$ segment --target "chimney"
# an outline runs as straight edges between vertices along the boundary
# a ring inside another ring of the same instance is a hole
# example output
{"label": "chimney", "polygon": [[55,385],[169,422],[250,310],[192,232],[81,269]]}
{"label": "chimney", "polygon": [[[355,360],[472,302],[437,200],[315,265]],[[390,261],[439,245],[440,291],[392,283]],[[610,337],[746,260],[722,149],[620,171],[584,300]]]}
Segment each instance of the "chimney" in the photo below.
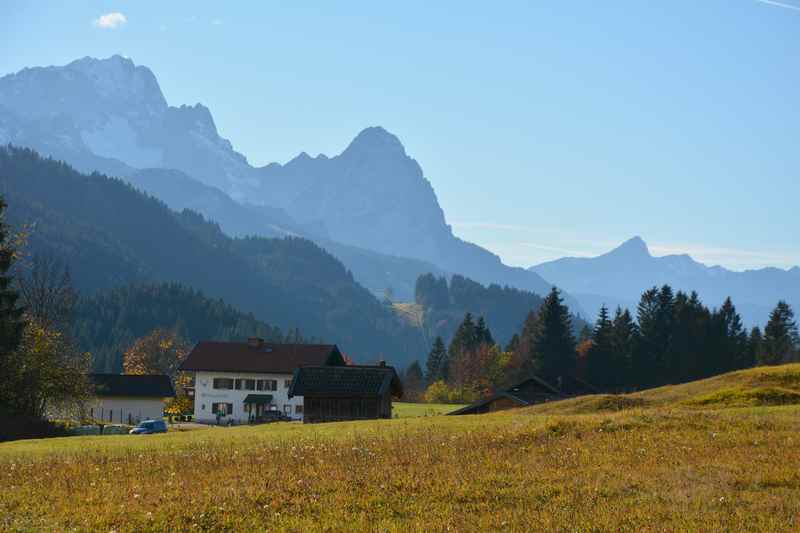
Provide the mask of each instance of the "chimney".
{"label": "chimney", "polygon": [[255,337],[249,337],[247,343],[250,348],[255,349],[260,349],[262,348],[264,344],[264,340],[263,338]]}

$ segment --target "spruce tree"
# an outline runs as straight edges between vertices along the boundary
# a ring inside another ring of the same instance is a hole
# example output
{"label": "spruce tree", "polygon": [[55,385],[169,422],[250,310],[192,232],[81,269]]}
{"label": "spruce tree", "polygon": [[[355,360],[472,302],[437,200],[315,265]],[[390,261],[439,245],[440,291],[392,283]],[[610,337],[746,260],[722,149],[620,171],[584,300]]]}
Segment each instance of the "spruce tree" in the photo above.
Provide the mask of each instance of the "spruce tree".
{"label": "spruce tree", "polygon": [[403,383],[405,391],[404,395],[406,395],[412,399],[417,398],[424,388],[424,378],[422,370],[418,361],[414,360],[409,367],[405,371]]}
{"label": "spruce tree", "polygon": [[616,389],[621,381],[620,374],[622,369],[618,367],[615,356],[614,335],[613,325],[606,306],[602,304],[591,338],[591,346],[588,351],[587,376],[589,382],[602,390],[609,390]]}
{"label": "spruce tree", "polygon": [[718,313],[724,337],[723,345],[724,349],[718,370],[720,372],[725,372],[733,370],[747,368],[753,365],[749,361],[748,346],[748,336],[743,326],[741,318],[736,309],[730,297],[728,297],[723,304]]}
{"label": "spruce tree", "polygon": [[8,274],[14,260],[15,252],[13,245],[10,241],[9,228],[4,222],[6,203],[0,197],[0,410],[6,406],[12,405],[17,389],[17,375],[19,369],[15,363],[14,354],[20,344],[25,324],[23,318],[23,310],[18,304],[19,295],[12,286],[12,278]]}
{"label": "spruce tree", "polygon": [[450,362],[454,362],[465,353],[476,349],[479,344],[477,334],[478,333],[471,313],[467,312],[462,322],[457,329],[451,341],[448,351],[448,358]]}
{"label": "spruce tree", "polygon": [[790,306],[784,301],[780,301],[772,312],[764,332],[763,347],[759,363],[769,365],[781,364],[793,360],[795,349],[798,342],[798,329],[794,319],[794,314]]}
{"label": "spruce tree", "polygon": [[447,378],[448,362],[448,354],[444,343],[441,337],[437,336],[427,359],[425,380],[428,385],[436,381]]}
{"label": "spruce tree", "polygon": [[621,369],[621,381],[623,386],[633,386],[637,385],[632,379],[631,373],[634,351],[635,353],[638,337],[638,328],[631,315],[627,309],[623,310],[618,306],[613,321],[613,330],[612,339],[617,366]]}
{"label": "spruce tree", "polygon": [[533,338],[531,353],[531,365],[535,373],[545,379],[556,383],[560,378],[573,375],[576,367],[576,340],[573,335],[571,319],[568,308],[564,305],[558,289],[553,287],[543,304],[539,312],[538,323]]}
{"label": "spruce tree", "polygon": [[747,356],[748,368],[756,365],[759,361],[761,352],[763,348],[763,336],[761,330],[758,326],[754,326],[751,330],[747,346]]}
{"label": "spruce tree", "polygon": [[476,327],[476,344],[480,345],[484,344],[492,347],[495,343],[491,332],[487,326],[485,320],[482,315],[478,320]]}

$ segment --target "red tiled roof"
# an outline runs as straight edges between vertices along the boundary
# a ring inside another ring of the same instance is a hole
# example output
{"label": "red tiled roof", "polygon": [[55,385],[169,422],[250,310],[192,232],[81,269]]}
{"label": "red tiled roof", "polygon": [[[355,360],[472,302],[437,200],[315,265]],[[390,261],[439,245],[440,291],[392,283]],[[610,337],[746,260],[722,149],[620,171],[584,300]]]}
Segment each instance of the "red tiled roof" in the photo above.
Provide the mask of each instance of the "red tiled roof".
{"label": "red tiled roof", "polygon": [[256,348],[245,342],[230,342],[202,341],[195,346],[181,366],[181,370],[192,371],[243,372],[292,374],[296,368],[303,366],[336,365],[343,365],[344,361],[336,345],[306,344],[281,344],[265,343]]}

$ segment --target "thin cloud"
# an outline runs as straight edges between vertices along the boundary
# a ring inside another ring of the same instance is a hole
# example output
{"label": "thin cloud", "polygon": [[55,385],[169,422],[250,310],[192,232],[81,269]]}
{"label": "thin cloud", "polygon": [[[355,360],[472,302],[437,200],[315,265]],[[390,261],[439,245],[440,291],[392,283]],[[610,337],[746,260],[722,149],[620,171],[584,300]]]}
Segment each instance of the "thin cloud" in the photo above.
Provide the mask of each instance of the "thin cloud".
{"label": "thin cloud", "polygon": [[755,0],[756,2],[768,5],[796,11],[800,11],[800,6],[785,3],[773,0]]}
{"label": "thin cloud", "polygon": [[113,12],[102,15],[93,21],[93,25],[98,28],[105,29],[115,29],[127,23],[127,17],[123,14],[119,12]]}

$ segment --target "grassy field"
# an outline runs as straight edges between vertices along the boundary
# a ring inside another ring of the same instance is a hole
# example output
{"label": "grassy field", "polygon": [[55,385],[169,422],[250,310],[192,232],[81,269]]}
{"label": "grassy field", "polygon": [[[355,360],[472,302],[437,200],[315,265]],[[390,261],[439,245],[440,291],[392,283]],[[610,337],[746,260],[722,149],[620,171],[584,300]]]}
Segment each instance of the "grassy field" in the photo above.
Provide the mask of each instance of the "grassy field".
{"label": "grassy field", "polygon": [[418,417],[443,415],[465,406],[458,404],[415,403],[395,402],[393,405],[393,416],[400,418],[413,418]]}
{"label": "grassy field", "polygon": [[58,530],[137,531],[478,531],[797,531],[800,527],[800,412],[792,392],[800,393],[800,364],[743,372],[681,386],[663,388],[627,396],[593,396],[488,415],[457,417],[427,416],[378,421],[315,425],[281,424],[253,427],[222,428],[148,436],[76,437],[0,444],[0,530],[21,531]]}

